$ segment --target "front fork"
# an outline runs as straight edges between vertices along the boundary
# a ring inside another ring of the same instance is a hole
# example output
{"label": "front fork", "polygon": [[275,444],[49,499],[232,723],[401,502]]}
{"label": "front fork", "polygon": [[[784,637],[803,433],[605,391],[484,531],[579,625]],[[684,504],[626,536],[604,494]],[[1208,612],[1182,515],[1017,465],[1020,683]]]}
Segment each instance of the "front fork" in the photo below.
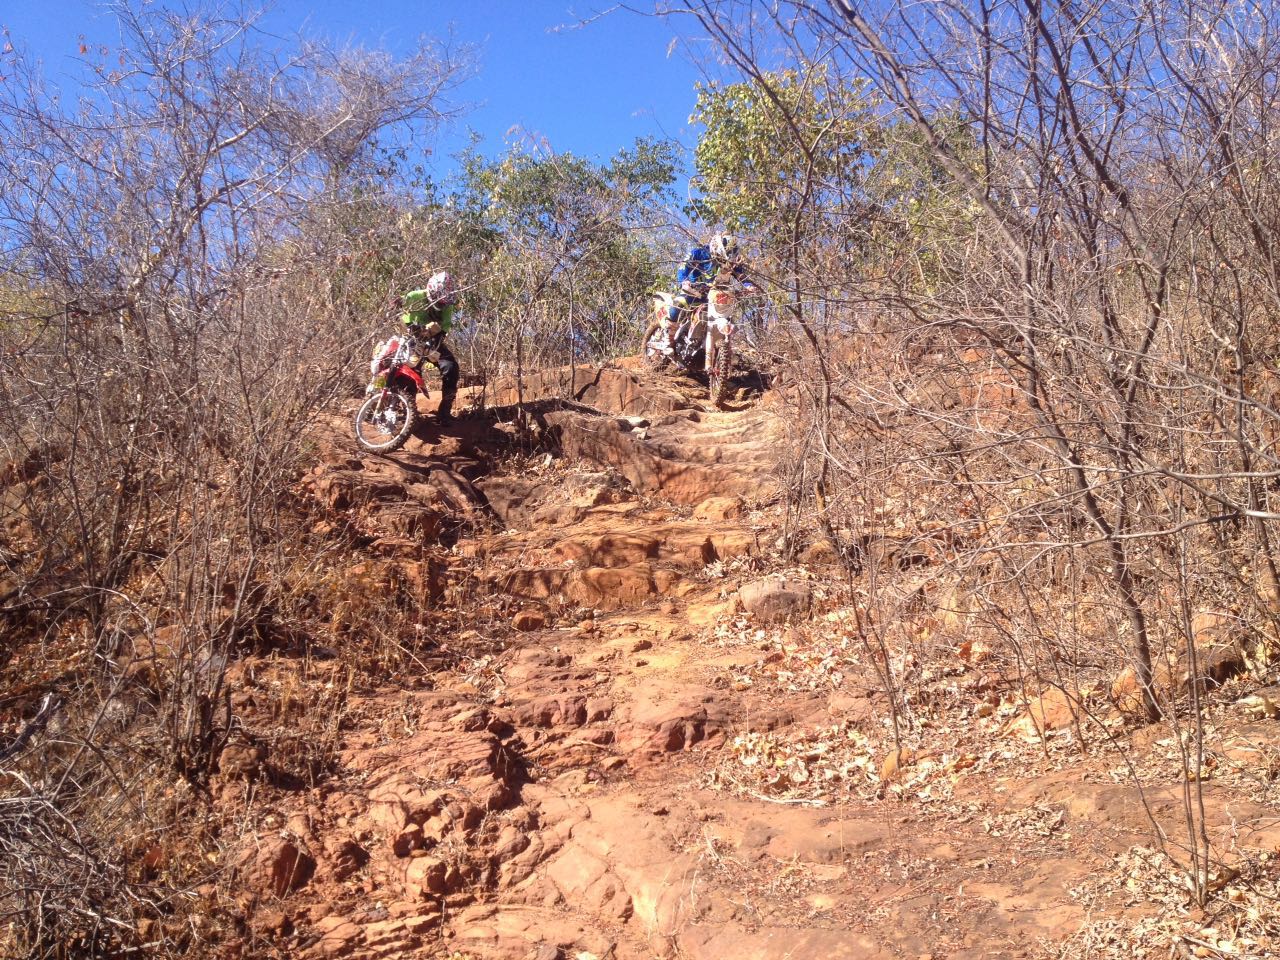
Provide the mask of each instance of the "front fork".
{"label": "front fork", "polygon": [[371,396],[377,393],[377,398],[370,412],[370,417],[376,421],[381,422],[387,411],[387,400],[391,392],[389,387],[379,387],[371,383],[366,390],[366,394]]}
{"label": "front fork", "polygon": [[724,318],[712,320],[708,317],[707,324],[705,358],[705,370],[708,374],[713,370],[717,357],[718,348],[721,343],[726,341],[731,337],[733,330],[733,324],[731,320]]}

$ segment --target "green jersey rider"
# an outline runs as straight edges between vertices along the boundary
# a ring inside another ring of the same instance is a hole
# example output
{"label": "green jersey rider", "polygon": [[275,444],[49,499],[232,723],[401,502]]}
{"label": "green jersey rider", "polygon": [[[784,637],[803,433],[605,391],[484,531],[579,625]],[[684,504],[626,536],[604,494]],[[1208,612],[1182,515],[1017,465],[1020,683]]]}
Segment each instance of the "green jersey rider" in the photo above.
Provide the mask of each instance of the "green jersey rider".
{"label": "green jersey rider", "polygon": [[392,299],[393,306],[404,310],[401,319],[413,337],[425,341],[427,346],[439,354],[436,363],[442,378],[441,396],[436,416],[438,423],[448,424],[454,421],[451,411],[456,396],[459,377],[459,367],[455,357],[444,343],[442,338],[452,329],[457,307],[458,295],[456,281],[447,271],[432,274],[424,288],[410,291]]}

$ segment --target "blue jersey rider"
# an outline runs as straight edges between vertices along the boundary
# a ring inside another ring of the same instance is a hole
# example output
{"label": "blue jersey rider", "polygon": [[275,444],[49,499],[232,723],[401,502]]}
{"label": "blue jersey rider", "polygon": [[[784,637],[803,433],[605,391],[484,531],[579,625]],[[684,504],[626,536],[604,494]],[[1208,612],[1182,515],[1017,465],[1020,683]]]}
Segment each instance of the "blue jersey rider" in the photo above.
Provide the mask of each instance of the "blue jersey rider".
{"label": "blue jersey rider", "polygon": [[726,233],[715,234],[709,244],[691,248],[677,275],[678,290],[673,298],[673,305],[668,312],[668,319],[674,324],[683,314],[684,320],[679,325],[674,340],[680,344],[688,333],[691,319],[698,306],[705,304],[712,283],[726,274],[752,290],[756,286],[747,278],[745,266],[739,261],[739,246],[736,237]]}
{"label": "blue jersey rider", "polygon": [[457,360],[442,340],[453,326],[458,298],[457,283],[448,272],[441,271],[431,275],[424,288],[411,291],[392,299],[393,306],[404,309],[401,319],[413,337],[426,341],[430,348],[438,353],[436,364],[441,373],[442,385],[440,401],[436,416],[440,424],[452,423],[451,409],[456,396],[459,377],[459,369]]}

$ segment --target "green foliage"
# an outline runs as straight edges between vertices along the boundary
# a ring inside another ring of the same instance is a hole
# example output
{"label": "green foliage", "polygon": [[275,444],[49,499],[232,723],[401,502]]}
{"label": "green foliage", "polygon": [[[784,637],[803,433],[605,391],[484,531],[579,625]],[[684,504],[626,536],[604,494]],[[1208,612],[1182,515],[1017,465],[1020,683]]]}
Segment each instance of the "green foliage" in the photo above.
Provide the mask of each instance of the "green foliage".
{"label": "green foliage", "polygon": [[54,309],[45,294],[25,281],[16,274],[10,273],[0,268],[0,322],[11,321],[15,318],[48,312]]}
{"label": "green foliage", "polygon": [[699,85],[696,106],[690,121],[706,128],[695,149],[695,166],[703,194],[694,205],[700,218],[738,230],[766,230],[780,226],[802,209],[830,202],[831,196],[855,191],[869,161],[869,141],[881,127],[875,105],[861,82],[852,85],[830,82],[823,68],[807,71],[786,70],[763,74],[761,79],[725,85],[714,83]]}
{"label": "green foliage", "polygon": [[[900,282],[935,289],[953,277],[944,240],[970,235],[978,222],[978,208],[936,159],[936,154],[913,123],[889,120],[861,80],[837,81],[821,66],[804,71],[782,70],[734,84],[700,86],[692,121],[705,127],[694,156],[702,194],[695,203],[695,211],[703,220],[761,236],[765,248],[806,251],[802,259],[817,264],[834,255],[844,262],[858,264],[863,274],[894,274]],[[955,115],[934,117],[933,126],[957,156],[978,172],[980,155],[969,125]]]}
{"label": "green foliage", "polygon": [[[479,335],[509,340],[535,329],[537,345],[551,362],[564,362],[571,350],[577,355],[609,355],[631,339],[642,294],[661,270],[661,250],[655,224],[663,222],[662,210],[672,202],[677,163],[672,144],[643,138],[604,164],[569,154],[534,152],[517,145],[498,159],[484,159],[474,147],[462,154],[462,172],[446,207],[454,223],[459,257],[468,262],[475,281],[475,301],[487,320]],[[500,353],[505,345],[499,341],[487,353]]]}
{"label": "green foliage", "polygon": [[572,247],[597,240],[601,231],[612,232],[643,224],[653,208],[670,199],[670,189],[675,180],[676,161],[672,145],[643,138],[630,150],[620,151],[607,165],[569,154],[535,154],[515,145],[502,159],[486,160],[471,148],[462,157],[463,174],[452,203],[463,213],[511,238],[533,240],[560,239]]}
{"label": "green foliage", "polygon": [[[874,162],[863,181],[867,210],[875,214],[866,218],[863,259],[878,263],[910,261],[921,292],[934,292],[941,286],[962,278],[968,265],[965,259],[965,242],[980,225],[982,209],[937,159],[937,153],[914,123],[899,122],[882,127],[869,142]],[[970,125],[954,114],[935,116],[930,122],[936,134],[945,142],[951,155],[970,167],[976,178],[981,178],[981,153]]]}
{"label": "green foliage", "polygon": [[[524,365],[602,358],[630,348],[650,284],[663,271],[665,211],[673,205],[677,158],[671,143],[642,139],[605,162],[533,150],[519,143],[494,159],[483,155],[476,140],[459,155],[459,174],[440,184],[401,147],[382,153],[380,183],[348,184],[326,225],[328,243],[345,252],[331,265],[326,284],[334,307],[348,320],[373,325],[392,320],[389,297],[422,284],[432,271],[448,268],[460,280],[462,321],[451,337],[469,374],[506,365],[524,337]],[[398,194],[385,188],[393,183],[402,188]],[[282,247],[274,256],[287,257],[290,251]]]}

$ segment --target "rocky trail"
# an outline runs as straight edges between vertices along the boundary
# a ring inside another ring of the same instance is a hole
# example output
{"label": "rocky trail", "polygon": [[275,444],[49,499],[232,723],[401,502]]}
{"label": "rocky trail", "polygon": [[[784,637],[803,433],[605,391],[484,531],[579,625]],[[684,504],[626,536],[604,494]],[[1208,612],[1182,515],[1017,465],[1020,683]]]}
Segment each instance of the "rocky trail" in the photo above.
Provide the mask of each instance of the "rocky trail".
{"label": "rocky trail", "polygon": [[[937,690],[960,690],[963,731],[917,732],[911,751],[893,749],[886,703],[871,658],[845,655],[839,675],[829,669],[844,621],[839,580],[814,545],[802,566],[785,567],[776,555],[781,422],[775,396],[743,396],[733,411],[708,410],[696,390],[620,367],[574,372],[573,403],[538,402],[554,385],[525,385],[533,427],[514,440],[510,395],[441,434],[429,419],[406,450],[390,456],[357,455],[338,427],[307,483],[334,524],[361,531],[369,557],[359,572],[375,591],[385,582],[410,583],[424,604],[457,618],[445,652],[402,681],[351,693],[339,718],[335,767],[314,789],[260,784],[261,750],[245,746],[223,752],[222,802],[243,812],[243,836],[233,858],[249,917],[242,955],[318,958],[474,957],[479,958],[931,958],[1105,955],[1107,937],[1187,908],[1184,896],[1141,896],[1121,866],[1152,841],[1152,815],[1175,838],[1184,802],[1177,781],[1139,793],[1104,750],[1002,735],[1009,720],[1026,715],[1000,671],[957,657],[939,675]],[[1277,849],[1280,821],[1266,786],[1211,785],[1212,818],[1227,849]],[[236,665],[236,710],[250,723],[279,698],[280,668],[263,659]],[[1242,726],[1242,750],[1272,750],[1277,738],[1267,722]],[[1159,763],[1161,733],[1151,733],[1138,762]],[[309,662],[308,684],[324,684],[328,661]],[[904,570],[917,586],[930,578],[927,562]]]}

